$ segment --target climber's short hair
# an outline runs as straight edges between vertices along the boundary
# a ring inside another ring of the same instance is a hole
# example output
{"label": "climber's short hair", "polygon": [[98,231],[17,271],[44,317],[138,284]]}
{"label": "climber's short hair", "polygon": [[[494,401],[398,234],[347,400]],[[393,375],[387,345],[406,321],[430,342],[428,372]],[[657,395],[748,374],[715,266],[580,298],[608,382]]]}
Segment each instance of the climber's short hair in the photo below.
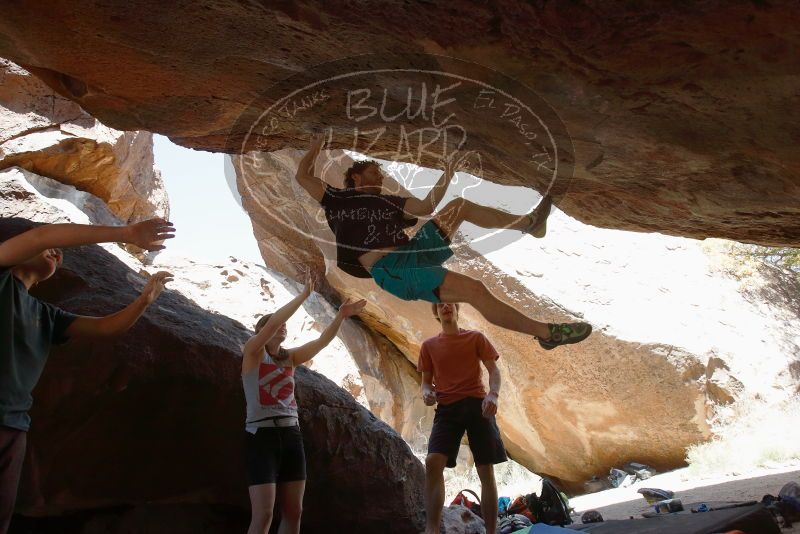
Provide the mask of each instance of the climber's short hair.
{"label": "climber's short hair", "polygon": [[371,165],[374,165],[380,168],[380,164],[376,161],[372,160],[360,160],[353,163],[352,166],[345,171],[345,187],[351,189],[355,187],[355,183],[353,179],[353,174],[360,174],[367,168]]}

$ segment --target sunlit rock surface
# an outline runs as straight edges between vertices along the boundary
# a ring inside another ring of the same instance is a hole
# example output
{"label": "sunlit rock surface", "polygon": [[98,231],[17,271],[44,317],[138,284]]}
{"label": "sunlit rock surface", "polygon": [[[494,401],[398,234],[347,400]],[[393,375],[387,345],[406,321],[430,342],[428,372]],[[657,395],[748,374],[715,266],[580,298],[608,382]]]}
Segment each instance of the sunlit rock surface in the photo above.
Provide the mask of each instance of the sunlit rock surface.
{"label": "sunlit rock surface", "polygon": [[[663,469],[683,464],[686,446],[709,437],[708,419],[716,407],[747,396],[778,399],[794,393],[799,383],[791,368],[800,348],[800,314],[790,298],[774,298],[797,283],[784,272],[766,272],[740,280],[732,275],[735,266],[723,243],[593,229],[557,211],[551,216],[547,238],[499,239],[503,246],[495,250],[476,240],[476,248],[486,248],[486,258],[462,244],[446,267],[482,280],[491,290],[531,316],[550,321],[588,319],[597,331],[585,342],[546,353],[530,338],[494,327],[468,306],[462,306],[462,326],[484,331],[499,351],[504,383],[498,420],[506,445],[514,459],[531,469],[574,484],[632,459]],[[382,291],[373,281],[353,278],[336,267],[332,235],[316,202],[292,180],[301,152],[285,151],[237,158],[238,187],[266,263],[273,268],[296,277],[293,265],[304,264],[325,270],[331,299],[364,298],[369,302],[362,317],[365,323],[394,343],[409,361],[416,364],[420,343],[439,331],[427,303],[402,301]],[[514,207],[516,192],[483,183],[480,198],[506,200]],[[318,171],[331,184],[340,185],[348,158]],[[477,235],[472,227],[464,237],[465,243]],[[518,205],[537,201],[520,197]]]}
{"label": "sunlit rock surface", "polygon": [[0,169],[17,166],[92,194],[101,199],[122,223],[135,222],[155,216],[169,217],[169,202],[159,173],[154,167],[151,133],[145,132],[123,132],[105,126],[84,111],[74,102],[60,96],[37,78],[13,63],[0,59]]}

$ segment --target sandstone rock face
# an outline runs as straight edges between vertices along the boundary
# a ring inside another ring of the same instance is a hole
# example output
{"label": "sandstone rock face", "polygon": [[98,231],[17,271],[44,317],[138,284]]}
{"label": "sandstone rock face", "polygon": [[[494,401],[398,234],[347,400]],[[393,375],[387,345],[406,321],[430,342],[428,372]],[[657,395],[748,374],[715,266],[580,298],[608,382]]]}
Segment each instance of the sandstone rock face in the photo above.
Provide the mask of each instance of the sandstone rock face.
{"label": "sandstone rock face", "polygon": [[119,220],[111,213],[102,201],[95,196],[51,179],[34,174],[18,167],[14,167],[0,172],[0,181],[2,181],[3,217],[16,217],[32,220],[64,223],[81,221],[86,223],[114,225],[119,224]]}
{"label": "sandstone rock face", "polygon": [[20,67],[6,60],[0,60],[0,170],[16,166],[36,174],[54,179],[100,198],[122,223],[136,222],[156,216],[169,217],[168,199],[159,173],[153,166],[152,134],[145,132],[123,132],[105,126],[81,109],[79,105],[57,94],[38,79]]}
{"label": "sandstone rock face", "polygon": [[[76,341],[54,351],[34,393],[33,426],[28,438],[28,453],[18,505],[21,512],[29,516],[56,516],[68,511],[81,511],[62,520],[48,520],[37,532],[56,522],[61,527],[80,525],[83,531],[124,532],[134,529],[150,532],[229,532],[247,522],[247,499],[243,460],[243,398],[239,373],[241,346],[251,332],[233,319],[206,311],[177,291],[167,290],[125,337],[92,343]],[[422,467],[405,442],[390,428],[353,400],[352,396],[316,372],[301,368],[297,372],[299,404],[309,467],[305,520],[306,528],[410,533],[422,530]],[[142,265],[118,248],[92,246],[66,252],[65,263],[54,278],[37,286],[36,296],[79,314],[96,315],[111,313],[134,298],[144,279],[129,267]],[[26,173],[12,168],[0,173],[0,241],[32,225],[29,221],[9,216],[20,214],[40,222],[88,222],[88,217],[75,207],[63,211],[22,180]]]}
{"label": "sandstone rock face", "polygon": [[[686,239],[591,229],[557,211],[552,217],[546,239],[521,238],[483,256],[461,243],[446,267],[479,279],[517,308],[546,321],[564,321],[582,317],[595,324],[596,334],[581,344],[545,353],[530,338],[494,327],[468,306],[461,306],[462,326],[484,331],[501,353],[503,392],[498,420],[507,447],[513,458],[535,472],[555,477],[570,487],[633,459],[663,470],[683,464],[686,447],[710,436],[707,421],[716,406],[749,396],[776,398],[792,394],[797,386],[790,367],[800,347],[800,313],[790,302],[759,295],[727,275],[714,245]],[[368,326],[392,342],[409,361],[416,364],[421,342],[439,332],[427,303],[402,301],[382,291],[372,280],[356,279],[336,268],[332,235],[316,202],[292,181],[300,152],[285,151],[269,154],[253,154],[237,159],[238,187],[267,264],[294,277],[297,263],[325,269],[331,299],[364,298],[369,302],[361,317]],[[337,164],[318,169],[320,176],[338,186],[349,159],[336,157]],[[753,282],[760,288],[789,284],[789,277]],[[430,417],[419,426],[424,433],[430,426]]]}
{"label": "sandstone rock face", "polygon": [[[245,4],[231,0],[185,4],[145,1],[129,7],[84,1],[6,5],[0,27],[0,54],[27,67],[60,92],[113,128],[161,132],[184,146],[237,152],[254,118],[285,95],[260,97],[265,88],[314,66],[348,57],[333,70],[341,74],[385,65],[437,71],[482,71],[494,87],[533,92],[540,116],[561,124],[560,155],[547,157],[562,164],[562,186],[573,175],[569,194],[558,199],[559,208],[581,221],[595,226],[697,237],[721,237],[766,244],[797,246],[800,241],[800,156],[796,148],[797,100],[800,14],[791,0],[752,4],[715,0],[689,5],[649,1],[633,3],[588,1],[546,4],[511,1],[486,5],[366,2],[356,6],[340,2]],[[326,106],[324,92],[290,103],[280,130],[246,140],[246,147],[272,151],[304,145],[309,127],[332,126],[339,148],[348,146],[374,154],[395,152],[404,139],[399,124],[413,129],[433,126],[428,114],[394,122],[379,140],[365,133],[385,125],[406,104],[406,76],[382,73],[372,87],[385,88],[389,111],[355,122],[340,106],[344,93],[328,94],[335,107]],[[469,134],[468,148],[483,155],[483,177],[495,182],[545,190],[549,184],[513,137],[524,122],[504,107],[494,115],[475,114],[474,98],[447,104]],[[435,155],[397,156],[429,167],[437,164]],[[360,82],[343,80],[338,86],[342,91],[366,88]],[[378,54],[381,65],[352,59],[364,54]],[[452,65],[461,60],[485,66],[460,69]],[[436,54],[436,59],[412,60],[411,54]],[[353,125],[365,134],[353,139]]]}

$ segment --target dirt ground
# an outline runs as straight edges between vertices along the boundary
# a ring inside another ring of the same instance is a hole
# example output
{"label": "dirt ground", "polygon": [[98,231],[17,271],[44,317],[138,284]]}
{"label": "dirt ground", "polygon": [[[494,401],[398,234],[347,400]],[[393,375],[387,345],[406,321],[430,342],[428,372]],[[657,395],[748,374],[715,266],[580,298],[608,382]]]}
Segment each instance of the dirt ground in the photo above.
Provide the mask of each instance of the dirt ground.
{"label": "dirt ground", "polygon": [[[704,502],[761,500],[765,494],[777,495],[782,486],[788,482],[793,481],[800,483],[800,464],[773,469],[765,469],[745,474],[702,479],[690,478],[687,469],[683,469],[661,474],[644,481],[639,481],[630,487],[611,489],[570,499],[570,503],[577,513],[572,518],[579,522],[581,514],[587,510],[598,510],[605,519],[615,519],[640,518],[642,512],[653,510],[636,490],[640,488],[658,488],[675,492],[675,497],[681,499],[683,506]],[[792,529],[782,529],[783,534],[800,534],[800,523],[795,523]]]}

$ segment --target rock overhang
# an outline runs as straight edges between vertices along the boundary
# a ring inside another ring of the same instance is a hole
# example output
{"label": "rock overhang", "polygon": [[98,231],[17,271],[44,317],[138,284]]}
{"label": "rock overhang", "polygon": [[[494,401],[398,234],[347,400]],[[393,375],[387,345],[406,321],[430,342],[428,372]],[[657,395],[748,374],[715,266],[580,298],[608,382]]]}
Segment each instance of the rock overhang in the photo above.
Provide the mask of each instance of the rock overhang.
{"label": "rock overhang", "polygon": [[[438,6],[410,3],[404,11],[380,2],[363,5],[357,13],[334,3],[301,2],[254,7],[234,2],[199,2],[188,9],[177,4],[141,2],[135,7],[106,6],[86,0],[77,4],[48,3],[35,8],[7,7],[0,29],[0,54],[24,64],[54,88],[112,127],[160,132],[182,145],[205,150],[240,152],[246,129],[239,128],[264,90],[292,77],[313,75],[315,66],[339,61],[343,72],[355,71],[365,54],[376,54],[399,65],[413,55],[448,71],[454,61],[469,62],[516,81],[545,102],[564,126],[572,150],[564,150],[569,186],[556,201],[560,209],[585,223],[603,227],[703,238],[711,236],[771,245],[796,246],[800,240],[800,159],[796,147],[799,15],[790,2],[733,5],[718,0],[690,6],[645,2],[636,5],[592,2],[538,6],[525,3]],[[483,154],[482,176],[491,181],[546,190],[548,185],[514,148],[509,129],[493,128],[490,121],[474,120],[474,148]],[[312,113],[243,148],[271,151],[289,147],[304,148],[310,128],[332,127],[335,147],[341,148],[352,120],[330,113]],[[369,154],[393,150],[400,139],[400,128],[375,143],[360,138],[355,147]],[[386,76],[374,82],[390,88],[400,82]],[[401,105],[404,91],[389,91],[395,105]],[[360,121],[363,132],[377,126],[374,119]],[[433,157],[423,157],[417,163],[437,165]]]}

